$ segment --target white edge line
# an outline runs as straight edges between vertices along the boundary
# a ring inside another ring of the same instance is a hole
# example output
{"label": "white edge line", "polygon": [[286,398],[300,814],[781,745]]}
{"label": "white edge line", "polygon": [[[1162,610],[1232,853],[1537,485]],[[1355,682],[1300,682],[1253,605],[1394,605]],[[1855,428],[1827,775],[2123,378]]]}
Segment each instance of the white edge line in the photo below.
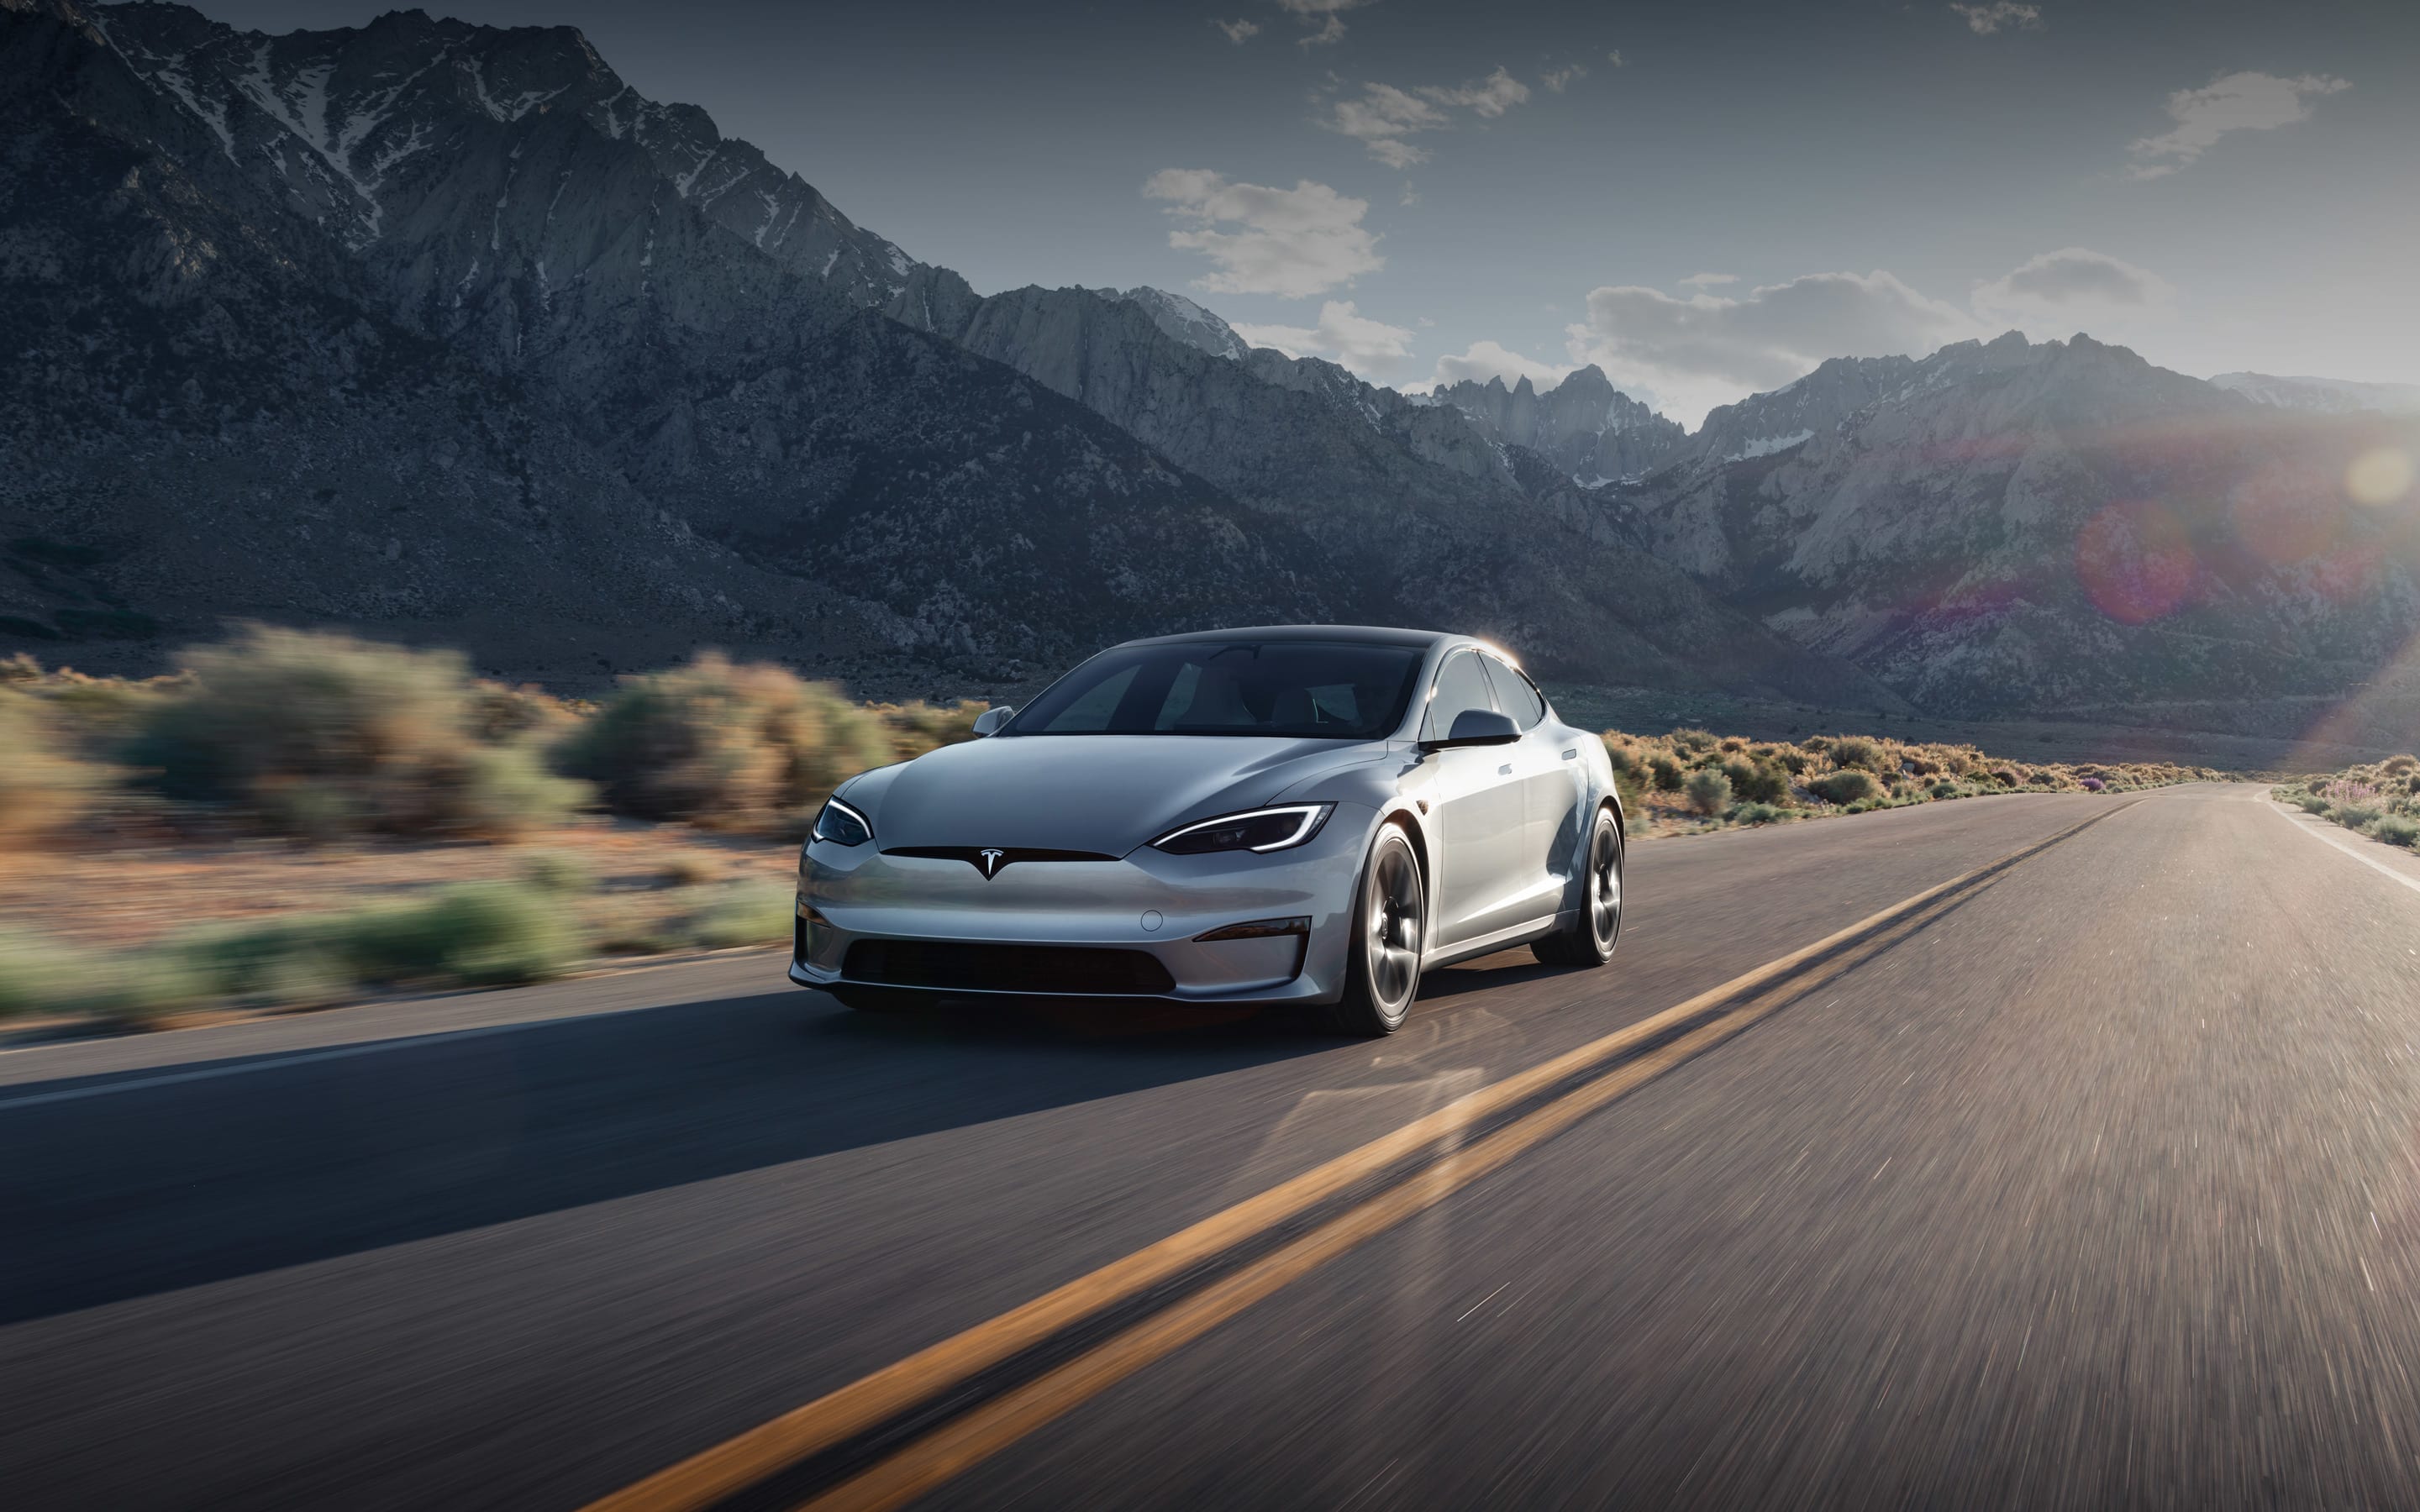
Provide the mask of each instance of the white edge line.
{"label": "white edge line", "polygon": [[2420,892],[2420,879],[2389,865],[2379,857],[2366,853],[2359,842],[2342,839],[2319,825],[2327,823],[2321,820],[2306,825],[2283,805],[2269,798],[2269,807],[2293,827],[2338,850],[2405,887]]}
{"label": "white edge line", "polygon": [[509,1033],[560,1021],[556,1019],[534,1019],[507,1024],[406,1036],[322,1050],[276,1055],[238,1064],[209,1066],[188,1071],[144,1076],[0,1100],[0,1112],[21,1107],[28,1107],[173,1085],[283,1069],[287,1067],[375,1054],[403,1048],[455,1041]]}

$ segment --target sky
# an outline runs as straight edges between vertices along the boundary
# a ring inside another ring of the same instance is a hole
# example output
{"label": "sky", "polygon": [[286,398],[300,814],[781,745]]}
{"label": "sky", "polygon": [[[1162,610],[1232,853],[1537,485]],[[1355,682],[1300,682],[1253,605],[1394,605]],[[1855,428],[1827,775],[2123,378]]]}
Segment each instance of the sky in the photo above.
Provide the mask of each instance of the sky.
{"label": "sky", "polygon": [[[1973,3],[1468,4],[1466,0],[1036,0],[1016,4],[783,4],[768,0],[442,0],[427,8],[490,24],[576,24],[643,94],[697,104],[913,256],[957,270],[984,293],[1032,284],[1166,287],[1202,301],[1259,343],[1329,357],[1396,388],[1528,373],[1542,386],[1591,361],[1624,390],[1694,427],[1709,407],[1788,381],[1826,357],[1914,353],[2012,329],[2044,340],[2084,332],[2197,377],[2236,370],[2414,384],[2420,368],[2420,0],[1977,0]],[[263,31],[358,24],[388,6],[340,0],[202,0],[207,14]]]}

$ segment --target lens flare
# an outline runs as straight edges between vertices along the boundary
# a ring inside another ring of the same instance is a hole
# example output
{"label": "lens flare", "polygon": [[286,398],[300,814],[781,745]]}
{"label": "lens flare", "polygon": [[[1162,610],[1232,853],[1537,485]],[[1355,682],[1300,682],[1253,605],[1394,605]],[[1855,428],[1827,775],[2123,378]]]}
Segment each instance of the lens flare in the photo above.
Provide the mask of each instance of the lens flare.
{"label": "lens flare", "polygon": [[2345,491],[2357,502],[2369,507],[2382,507],[2399,501],[2411,492],[2415,477],[2415,461],[2409,453],[2397,446],[2381,446],[2363,453],[2350,463],[2345,476]]}
{"label": "lens flare", "polygon": [[2238,490],[2231,511],[2235,538],[2242,546],[2271,565],[2283,566],[2317,558],[2335,545],[2346,508],[2332,486],[2333,466],[2282,465],[2266,469]]}
{"label": "lens flare", "polygon": [[2076,576],[2095,606],[2110,619],[2137,625],[2166,615],[2183,602],[2197,574],[2198,561],[2183,525],[2173,513],[2153,501],[2123,501],[2106,506],[2079,531],[2075,550]]}

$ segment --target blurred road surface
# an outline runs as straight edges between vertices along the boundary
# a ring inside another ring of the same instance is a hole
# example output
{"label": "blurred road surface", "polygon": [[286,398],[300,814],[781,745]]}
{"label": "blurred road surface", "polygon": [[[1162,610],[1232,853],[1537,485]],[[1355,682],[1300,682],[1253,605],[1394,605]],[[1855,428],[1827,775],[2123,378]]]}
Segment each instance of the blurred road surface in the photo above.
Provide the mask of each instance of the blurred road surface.
{"label": "blurred road surface", "polygon": [[[777,956],[752,954],[535,988],[0,1055],[0,1483],[8,1507],[581,1507],[1500,1080],[1670,1006],[1953,876],[2104,813],[1792,1003],[1013,1441],[919,1504],[950,1507],[2411,1506],[2420,1489],[2420,862],[2280,810],[2254,787],[2204,786],[2126,800],[2076,795],[1974,801],[1636,847],[1621,953],[1606,972],[1552,971],[1513,953],[1432,975],[1412,1025],[1390,1041],[1343,1042],[1292,1023],[1150,1012],[861,1017],[783,983]],[[788,1504],[817,1487],[794,1478],[724,1504]]]}

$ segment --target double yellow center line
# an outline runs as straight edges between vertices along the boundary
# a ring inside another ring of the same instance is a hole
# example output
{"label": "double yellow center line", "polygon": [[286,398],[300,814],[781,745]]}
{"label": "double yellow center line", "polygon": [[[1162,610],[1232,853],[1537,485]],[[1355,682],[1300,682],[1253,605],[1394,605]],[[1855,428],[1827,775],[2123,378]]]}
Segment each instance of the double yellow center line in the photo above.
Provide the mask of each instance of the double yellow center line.
{"label": "double yellow center line", "polygon": [[[1726,1040],[1897,943],[2005,872],[2132,804],[2125,804],[1914,896],[1671,1008],[1474,1092],[1407,1125],[1003,1314],[934,1345],[593,1504],[586,1512],[696,1512],[893,1424],[982,1376],[1270,1235],[1296,1218],[1428,1154],[1436,1157],[1302,1233],[1017,1384],[1010,1385],[816,1489],[803,1489],[790,1504],[821,1511],[895,1507],[945,1482],[1326,1263],[1433,1206],[1612,1101]],[[1544,1098],[1538,1104],[1467,1145],[1461,1136]]]}

